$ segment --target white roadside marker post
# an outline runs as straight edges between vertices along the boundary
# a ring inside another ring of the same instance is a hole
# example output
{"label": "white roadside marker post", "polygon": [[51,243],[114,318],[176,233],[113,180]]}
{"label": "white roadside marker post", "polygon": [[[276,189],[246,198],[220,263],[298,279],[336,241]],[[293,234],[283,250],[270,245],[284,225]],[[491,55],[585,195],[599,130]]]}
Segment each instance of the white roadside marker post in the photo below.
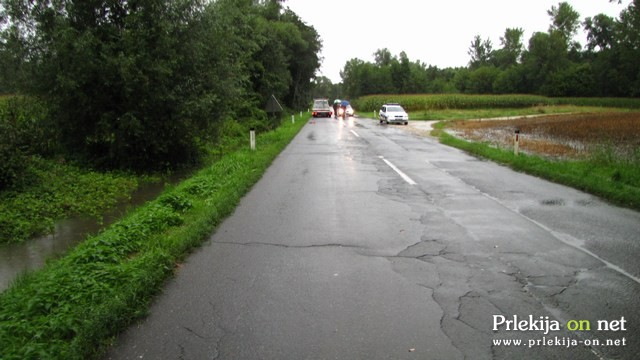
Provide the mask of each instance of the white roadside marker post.
{"label": "white roadside marker post", "polygon": [[520,130],[518,129],[515,130],[514,139],[514,155],[519,155],[519,138]]}
{"label": "white roadside marker post", "polygon": [[255,150],[256,148],[256,143],[255,130],[256,129],[252,128],[250,130],[250,144],[251,150]]}

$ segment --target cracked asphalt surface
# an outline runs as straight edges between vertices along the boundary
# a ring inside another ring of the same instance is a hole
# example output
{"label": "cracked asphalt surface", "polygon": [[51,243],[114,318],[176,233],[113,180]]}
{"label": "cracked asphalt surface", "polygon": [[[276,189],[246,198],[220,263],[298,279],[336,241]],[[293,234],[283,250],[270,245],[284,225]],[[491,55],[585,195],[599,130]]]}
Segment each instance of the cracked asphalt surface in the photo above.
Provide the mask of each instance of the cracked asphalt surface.
{"label": "cracked asphalt surface", "polygon": [[[319,119],[306,125],[208,242],[186,260],[153,304],[149,316],[120,336],[105,359],[546,359],[635,359],[640,352],[638,299],[640,294],[640,213],[610,205],[590,195],[483,161],[396,126],[382,126],[372,119]],[[508,330],[503,326],[494,332],[493,315],[559,322],[560,330],[547,333],[542,329]],[[625,330],[598,330],[598,320],[611,321],[625,319]],[[571,320],[589,320],[590,330],[570,331]],[[521,340],[521,346],[494,343],[505,339]],[[605,346],[605,340],[624,340],[625,346]],[[397,173],[381,156],[405,175]]]}

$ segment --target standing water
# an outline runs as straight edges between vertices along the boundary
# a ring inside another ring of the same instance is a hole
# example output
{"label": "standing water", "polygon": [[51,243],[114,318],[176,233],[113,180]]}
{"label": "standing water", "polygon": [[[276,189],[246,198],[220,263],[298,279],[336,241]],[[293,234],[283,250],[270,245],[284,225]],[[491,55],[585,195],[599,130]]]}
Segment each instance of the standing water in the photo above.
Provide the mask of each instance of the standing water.
{"label": "standing water", "polygon": [[[96,234],[102,229],[114,222],[131,209],[157,197],[163,190],[165,186],[165,182],[144,183],[133,193],[130,200],[122,202],[102,217],[102,222],[95,218],[77,217],[58,222],[55,226],[53,234],[33,239],[23,243],[0,245],[0,292],[6,289],[20,274],[42,268],[48,259],[59,257],[63,255],[71,248],[84,240],[90,235]],[[175,183],[180,179],[176,178],[169,179],[169,183]]]}

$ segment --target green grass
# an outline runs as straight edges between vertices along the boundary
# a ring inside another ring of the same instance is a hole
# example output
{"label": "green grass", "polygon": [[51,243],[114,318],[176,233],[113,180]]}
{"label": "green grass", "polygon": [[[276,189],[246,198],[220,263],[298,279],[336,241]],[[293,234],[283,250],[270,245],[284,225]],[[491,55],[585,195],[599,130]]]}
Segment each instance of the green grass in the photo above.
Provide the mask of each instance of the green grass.
{"label": "green grass", "polygon": [[15,359],[77,359],[98,358],[113,337],[147,312],[149,303],[178,263],[195,247],[199,246],[225,217],[232,213],[242,197],[259,179],[275,158],[306,123],[298,116],[296,124],[285,121],[277,130],[257,135],[257,151],[250,151],[247,145],[223,156],[217,161],[176,186],[167,190],[156,199],[135,210],[99,234],[89,238],[61,259],[49,262],[44,269],[25,276],[0,295],[0,358],[4,360]]}
{"label": "green grass", "polygon": [[457,138],[441,130],[444,124],[438,123],[435,132],[443,144],[456,147],[473,155],[488,159],[509,166],[515,170],[527,173],[581,190],[600,197],[613,203],[640,211],[640,164],[616,160],[599,156],[591,159],[579,161],[555,161],[536,156],[521,154],[517,156],[510,150],[496,148],[483,143],[471,142]]}

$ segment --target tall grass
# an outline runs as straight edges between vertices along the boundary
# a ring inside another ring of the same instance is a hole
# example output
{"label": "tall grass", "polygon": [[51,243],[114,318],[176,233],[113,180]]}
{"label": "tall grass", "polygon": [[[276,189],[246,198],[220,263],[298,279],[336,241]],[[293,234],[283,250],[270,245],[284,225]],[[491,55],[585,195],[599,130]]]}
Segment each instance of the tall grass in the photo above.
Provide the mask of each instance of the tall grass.
{"label": "tall grass", "polygon": [[223,219],[231,213],[242,197],[262,175],[275,158],[305,124],[299,116],[295,125],[285,121],[279,129],[257,136],[258,151],[250,151],[247,146],[228,154],[175,187],[166,191],[157,199],[134,211],[101,233],[88,239],[60,260],[49,262],[45,268],[22,278],[0,296],[0,358],[4,360],[15,359],[78,359],[97,358],[110,338],[146,312],[150,300],[173,270],[175,266],[191,249],[200,245]]}
{"label": "tall grass", "polygon": [[628,108],[640,109],[640,99],[632,98],[552,98],[536,95],[513,94],[507,95],[476,95],[454,94],[437,94],[431,95],[417,94],[409,95],[371,95],[362,97],[353,101],[353,106],[359,111],[370,111],[377,110],[382,104],[392,102],[400,103],[408,111],[455,109],[511,108],[522,108],[551,105],[571,105]]}

